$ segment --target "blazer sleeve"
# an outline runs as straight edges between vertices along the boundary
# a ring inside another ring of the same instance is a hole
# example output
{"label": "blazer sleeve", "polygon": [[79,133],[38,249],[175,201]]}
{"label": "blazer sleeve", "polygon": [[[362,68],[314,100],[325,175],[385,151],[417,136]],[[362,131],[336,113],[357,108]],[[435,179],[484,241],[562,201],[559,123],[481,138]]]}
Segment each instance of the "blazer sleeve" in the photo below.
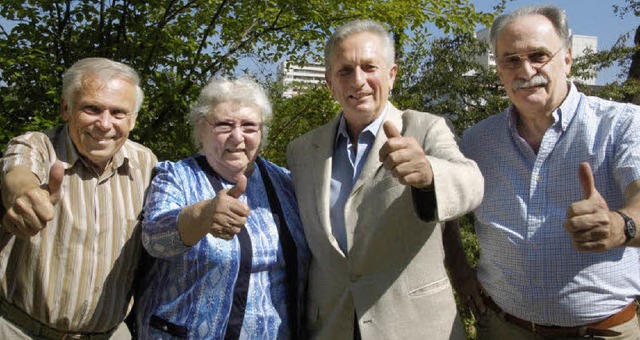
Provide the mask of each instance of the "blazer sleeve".
{"label": "blazer sleeve", "polygon": [[[432,168],[434,179],[434,187],[432,193],[428,191],[419,193],[413,192],[414,203],[417,212],[422,220],[431,216],[431,220],[444,221],[455,219],[475,209],[482,201],[484,190],[484,180],[476,163],[462,154],[458,145],[459,139],[454,133],[453,127],[447,119],[427,113],[414,111],[404,111],[403,120],[406,125],[406,134],[416,137],[422,144],[427,158]],[[429,214],[429,205],[434,209]],[[416,205],[421,205],[420,209]]]}

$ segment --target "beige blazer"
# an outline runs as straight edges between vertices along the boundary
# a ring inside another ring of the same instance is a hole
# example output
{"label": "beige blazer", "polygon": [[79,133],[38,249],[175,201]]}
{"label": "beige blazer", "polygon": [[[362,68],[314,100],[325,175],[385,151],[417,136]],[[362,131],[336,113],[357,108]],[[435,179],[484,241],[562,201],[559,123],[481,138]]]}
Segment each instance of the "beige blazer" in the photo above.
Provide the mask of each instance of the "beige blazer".
{"label": "beige blazer", "polygon": [[431,114],[412,111],[401,112],[390,104],[386,119],[392,121],[403,134],[414,136],[423,146],[434,173],[436,206],[431,202],[415,202],[429,205],[435,212],[435,220],[422,221],[414,210],[411,187],[400,184],[390,171],[383,168],[377,153],[387,139],[382,128],[378,132],[372,149],[345,205],[348,254],[343,253],[331,231],[329,202],[333,146],[339,118],[294,140],[288,147],[287,154],[304,228],[312,255],[309,277],[307,327],[312,338],[337,340],[353,338],[353,321],[356,314],[363,339],[465,339],[464,331],[458,315],[451,286],[443,262],[444,256],[440,221],[454,219],[472,210],[480,203],[483,193],[483,179],[475,163],[463,156],[458,147],[456,138],[444,119]]}

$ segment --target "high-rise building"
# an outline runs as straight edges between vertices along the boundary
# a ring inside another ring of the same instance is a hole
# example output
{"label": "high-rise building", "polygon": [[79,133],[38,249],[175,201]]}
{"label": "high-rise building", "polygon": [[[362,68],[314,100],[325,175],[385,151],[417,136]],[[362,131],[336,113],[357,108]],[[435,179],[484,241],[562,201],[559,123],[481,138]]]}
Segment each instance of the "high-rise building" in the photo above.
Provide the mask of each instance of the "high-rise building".
{"label": "high-rise building", "polygon": [[[597,36],[573,35],[571,49],[573,58],[575,59],[584,55],[588,50],[592,53],[597,52],[597,44],[598,40]],[[486,53],[477,57],[477,62],[486,67],[496,67],[496,62],[492,47]],[[597,72],[594,69],[595,76],[590,78],[576,78],[572,77],[569,79],[588,85],[596,85]],[[484,29],[483,30],[476,32],[476,38],[489,42],[490,29]]]}
{"label": "high-rise building", "polygon": [[303,66],[284,61],[278,67],[278,73],[282,82],[286,89],[282,96],[287,97],[291,97],[296,95],[303,91],[305,86],[314,85],[325,82],[325,68],[323,64],[319,63],[308,63]]}

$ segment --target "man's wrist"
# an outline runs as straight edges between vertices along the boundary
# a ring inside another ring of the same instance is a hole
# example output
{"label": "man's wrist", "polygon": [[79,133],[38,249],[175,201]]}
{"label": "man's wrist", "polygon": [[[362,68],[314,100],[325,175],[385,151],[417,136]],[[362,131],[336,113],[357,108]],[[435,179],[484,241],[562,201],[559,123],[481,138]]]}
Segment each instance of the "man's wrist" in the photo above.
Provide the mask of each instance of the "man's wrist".
{"label": "man's wrist", "polygon": [[634,221],[631,217],[624,213],[618,210],[615,210],[616,213],[620,215],[623,219],[623,227],[624,237],[625,239],[623,244],[625,245],[627,244],[635,238],[637,229]]}

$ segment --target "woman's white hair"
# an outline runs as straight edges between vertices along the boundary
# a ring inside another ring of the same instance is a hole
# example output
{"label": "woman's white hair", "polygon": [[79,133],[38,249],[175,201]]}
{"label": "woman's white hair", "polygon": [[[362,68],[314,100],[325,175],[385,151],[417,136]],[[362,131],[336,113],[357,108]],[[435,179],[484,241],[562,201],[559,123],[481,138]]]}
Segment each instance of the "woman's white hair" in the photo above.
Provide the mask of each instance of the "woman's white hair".
{"label": "woman's white hair", "polygon": [[266,144],[268,130],[268,126],[272,113],[272,106],[262,86],[253,80],[245,77],[233,80],[220,77],[213,77],[207,84],[200,93],[197,101],[191,108],[189,115],[189,121],[193,128],[192,133],[196,145],[199,149],[202,145],[195,130],[203,122],[205,118],[213,112],[217,106],[223,103],[232,103],[246,107],[257,107],[261,114],[262,124],[262,137],[261,148]]}

